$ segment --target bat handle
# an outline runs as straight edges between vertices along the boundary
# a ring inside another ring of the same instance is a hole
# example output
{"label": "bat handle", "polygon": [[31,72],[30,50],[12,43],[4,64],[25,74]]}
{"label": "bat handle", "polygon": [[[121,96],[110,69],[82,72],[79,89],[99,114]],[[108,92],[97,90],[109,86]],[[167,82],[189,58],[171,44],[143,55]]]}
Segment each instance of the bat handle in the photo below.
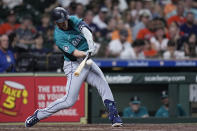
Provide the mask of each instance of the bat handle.
{"label": "bat handle", "polygon": [[90,54],[88,53],[84,59],[80,64],[74,73],[75,76],[79,76],[79,75],[84,67],[86,63],[87,59],[88,59]]}

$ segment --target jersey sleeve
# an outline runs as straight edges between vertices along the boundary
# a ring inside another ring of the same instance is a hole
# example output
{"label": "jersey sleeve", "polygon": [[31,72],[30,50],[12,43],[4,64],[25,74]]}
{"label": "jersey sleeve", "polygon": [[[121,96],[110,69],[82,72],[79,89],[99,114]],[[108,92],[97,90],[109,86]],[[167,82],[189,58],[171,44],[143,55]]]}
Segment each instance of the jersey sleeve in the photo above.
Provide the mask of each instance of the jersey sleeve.
{"label": "jersey sleeve", "polygon": [[82,20],[84,19],[81,19],[76,16],[69,16],[69,20],[71,20],[72,25],[75,30],[79,32],[81,32],[82,28],[85,27],[86,27],[92,32],[88,24],[87,24]]}
{"label": "jersey sleeve", "polygon": [[60,38],[60,39],[56,41],[56,45],[58,46],[60,50],[66,53],[70,54],[74,53],[73,52],[76,48],[70,43],[64,40],[62,39],[64,38]]}

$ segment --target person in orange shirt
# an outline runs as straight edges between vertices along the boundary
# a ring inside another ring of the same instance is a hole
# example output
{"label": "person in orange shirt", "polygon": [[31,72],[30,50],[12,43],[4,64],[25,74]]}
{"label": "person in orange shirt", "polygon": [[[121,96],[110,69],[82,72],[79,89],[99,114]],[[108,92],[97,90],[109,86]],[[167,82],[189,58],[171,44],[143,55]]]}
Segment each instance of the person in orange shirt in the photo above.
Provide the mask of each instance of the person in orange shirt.
{"label": "person in orange shirt", "polygon": [[178,4],[177,9],[177,15],[175,15],[171,17],[167,20],[168,26],[173,22],[175,22],[179,24],[179,26],[186,22],[186,20],[183,15],[184,15],[184,6],[182,4]]}
{"label": "person in orange shirt", "polygon": [[[117,24],[117,29],[112,32],[112,37],[111,38],[112,40],[119,39],[120,39],[120,33],[119,35],[120,30],[124,29],[125,27],[125,26],[122,20],[119,20]],[[127,29],[128,33],[127,40],[127,42],[132,43],[133,39],[132,41],[132,34],[130,29]]]}
{"label": "person in orange shirt", "polygon": [[138,32],[137,39],[143,39],[147,38],[147,39],[151,37],[152,36],[152,32],[147,28],[143,28],[145,29],[142,29]]}
{"label": "person in orange shirt", "polygon": [[149,23],[148,21],[149,24],[147,24],[147,27],[140,30],[137,35],[137,39],[150,39],[153,35],[152,31],[155,25],[154,26],[154,22],[152,19]]}
{"label": "person in orange shirt", "polygon": [[157,57],[157,53],[159,53],[154,49],[152,48],[150,43],[148,42],[150,41],[145,40],[145,44],[144,53],[145,58],[156,58]]}
{"label": "person in orange shirt", "polygon": [[13,10],[11,10],[8,15],[7,18],[7,22],[4,23],[0,25],[0,35],[4,34],[8,34],[8,35],[12,33],[14,31],[19,28],[20,24],[17,24],[16,22],[16,18],[15,14]]}
{"label": "person in orange shirt", "polygon": [[155,27],[155,22],[152,20],[148,22],[150,24],[147,24],[147,28],[142,29],[138,32],[137,37],[137,39],[143,39],[145,43],[144,54],[146,58],[152,58],[156,57],[158,52],[154,49],[151,47],[150,40],[153,35],[154,35],[153,31]]}

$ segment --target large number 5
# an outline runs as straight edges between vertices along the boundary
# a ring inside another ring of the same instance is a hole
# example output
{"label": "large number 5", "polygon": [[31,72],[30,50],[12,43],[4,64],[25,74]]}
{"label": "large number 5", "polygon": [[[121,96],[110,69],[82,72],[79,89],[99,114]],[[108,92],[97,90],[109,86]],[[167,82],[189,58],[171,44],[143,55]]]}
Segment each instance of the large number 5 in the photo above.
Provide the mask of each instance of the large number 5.
{"label": "large number 5", "polygon": [[9,95],[3,104],[4,107],[10,109],[14,108],[15,106],[15,97],[10,96]]}

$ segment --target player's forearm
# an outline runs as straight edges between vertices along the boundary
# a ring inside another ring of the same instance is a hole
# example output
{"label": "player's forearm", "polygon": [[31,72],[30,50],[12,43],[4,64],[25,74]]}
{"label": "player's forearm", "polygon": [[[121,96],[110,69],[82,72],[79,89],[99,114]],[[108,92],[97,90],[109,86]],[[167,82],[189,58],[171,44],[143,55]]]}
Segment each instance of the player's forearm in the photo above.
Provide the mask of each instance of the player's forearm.
{"label": "player's forearm", "polygon": [[83,27],[81,31],[85,38],[86,38],[88,45],[89,49],[93,49],[94,47],[93,37],[91,32],[90,31],[87,27]]}
{"label": "player's forearm", "polygon": [[73,52],[73,56],[77,57],[78,58],[82,58],[86,56],[86,52],[77,50],[76,48]]}

